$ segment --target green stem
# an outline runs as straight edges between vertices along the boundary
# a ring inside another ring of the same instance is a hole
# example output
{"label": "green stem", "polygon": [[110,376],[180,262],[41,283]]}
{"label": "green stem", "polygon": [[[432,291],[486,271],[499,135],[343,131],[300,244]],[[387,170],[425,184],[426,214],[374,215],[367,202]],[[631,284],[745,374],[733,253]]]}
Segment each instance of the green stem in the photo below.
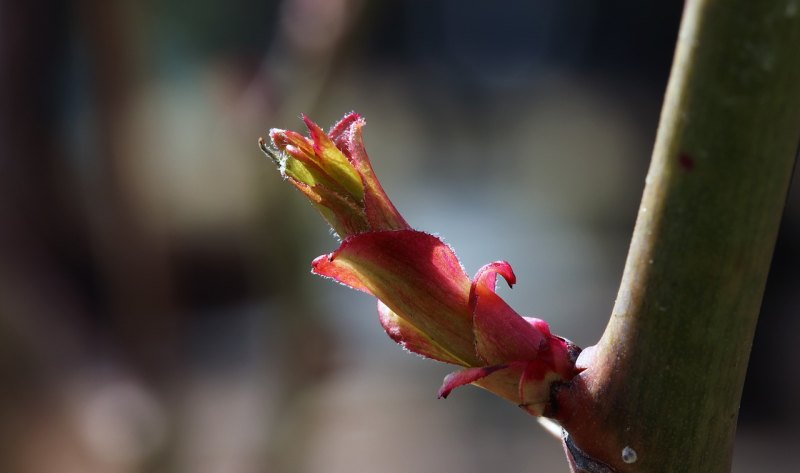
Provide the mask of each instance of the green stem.
{"label": "green stem", "polygon": [[[556,393],[557,417],[582,451],[619,471],[729,472],[740,397],[754,331],[800,135],[800,0],[689,0],[686,5],[652,161],[616,305],[602,340],[579,360],[589,368],[570,385]],[[634,464],[622,461],[622,451],[627,446],[637,453]]]}

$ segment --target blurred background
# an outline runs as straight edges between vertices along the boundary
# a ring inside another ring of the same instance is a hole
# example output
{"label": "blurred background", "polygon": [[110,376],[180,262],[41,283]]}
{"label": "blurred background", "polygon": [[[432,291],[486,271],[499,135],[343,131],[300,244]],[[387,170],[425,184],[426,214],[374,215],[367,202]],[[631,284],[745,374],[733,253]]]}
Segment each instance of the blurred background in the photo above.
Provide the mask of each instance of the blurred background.
{"label": "blurred background", "polygon": [[[504,258],[513,264],[520,284],[502,293],[521,313],[546,318],[555,331],[586,347],[599,339],[614,301],[644,181],[682,9],[681,1],[589,0],[492,1],[426,0],[200,0],[194,1],[0,0],[0,472],[23,473],[234,473],[567,471],[560,445],[519,409],[476,388],[461,389],[445,402],[434,393],[450,367],[401,352],[379,328],[373,299],[308,274],[311,259],[338,246],[323,222],[259,152],[256,139],[272,127],[302,130],[301,111],[326,127],[352,109],[367,117],[365,139],[376,171],[395,204],[413,226],[442,235],[455,248],[470,275],[486,262]],[[789,471],[789,448],[796,448],[800,379],[777,368],[800,362],[794,343],[800,328],[800,197],[796,188],[790,197],[765,298],[743,400],[734,471]]]}

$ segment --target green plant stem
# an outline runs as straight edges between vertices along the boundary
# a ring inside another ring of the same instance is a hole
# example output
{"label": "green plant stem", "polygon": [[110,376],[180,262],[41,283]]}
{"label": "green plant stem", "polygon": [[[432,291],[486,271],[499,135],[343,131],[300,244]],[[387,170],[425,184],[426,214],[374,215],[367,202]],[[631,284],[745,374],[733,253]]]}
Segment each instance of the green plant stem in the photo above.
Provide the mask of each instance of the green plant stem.
{"label": "green plant stem", "polygon": [[[689,0],[686,5],[652,161],[617,301],[605,332],[597,346],[588,350],[579,362],[589,367],[574,382],[556,392],[555,415],[582,451],[619,471],[729,472],[738,410],[753,335],[800,137],[800,0]],[[634,464],[622,461],[622,451],[627,445],[637,453]],[[780,389],[781,379],[776,378],[774,389]]]}

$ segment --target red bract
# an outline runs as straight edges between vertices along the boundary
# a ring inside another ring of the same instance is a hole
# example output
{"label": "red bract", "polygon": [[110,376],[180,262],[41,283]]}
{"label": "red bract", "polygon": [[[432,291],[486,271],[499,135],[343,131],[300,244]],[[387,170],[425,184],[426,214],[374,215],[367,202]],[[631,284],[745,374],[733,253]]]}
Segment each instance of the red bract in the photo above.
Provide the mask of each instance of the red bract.
{"label": "red bract", "polygon": [[348,114],[326,134],[316,124],[303,117],[310,132],[309,139],[291,131],[271,130],[270,135],[277,152],[262,143],[262,149],[278,164],[283,176],[308,197],[343,239],[341,245],[332,253],[318,257],[312,262],[312,272],[377,297],[380,322],[390,337],[406,349],[426,357],[465,368],[447,376],[439,392],[439,397],[446,397],[456,387],[473,383],[517,404],[532,414],[541,416],[549,401],[551,384],[570,380],[576,373],[575,359],[579,350],[568,341],[551,333],[545,321],[520,316],[494,291],[498,273],[512,286],[517,279],[507,262],[490,263],[479,270],[473,280],[469,279],[451,248],[435,236],[411,229],[389,200],[376,178],[363,145],[361,131],[364,122],[357,114]]}

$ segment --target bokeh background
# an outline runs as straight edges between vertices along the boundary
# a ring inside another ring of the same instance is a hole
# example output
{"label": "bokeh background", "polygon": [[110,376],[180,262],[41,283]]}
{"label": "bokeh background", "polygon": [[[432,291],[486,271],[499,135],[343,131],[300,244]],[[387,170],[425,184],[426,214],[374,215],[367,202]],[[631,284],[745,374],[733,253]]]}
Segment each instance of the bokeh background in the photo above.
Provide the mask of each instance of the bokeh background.
{"label": "bokeh background", "polygon": [[[377,172],[397,207],[416,228],[438,233],[455,248],[469,274],[493,259],[512,262],[520,284],[502,294],[522,313],[547,318],[555,331],[586,347],[599,338],[614,301],[644,181],[682,8],[681,1],[592,0],[484,1],[434,0],[142,0],[0,0],[0,473],[234,473],[567,471],[560,445],[518,409],[476,388],[463,388],[443,402],[435,392],[449,368],[402,352],[381,332],[372,299],[308,274],[309,261],[338,244],[304,199],[283,182],[255,143],[271,127],[301,129],[301,111],[327,126],[352,109],[367,117],[366,142]],[[796,343],[800,327],[800,208],[797,188],[789,201],[759,324],[742,407],[734,472],[788,471],[798,439],[800,384]]]}

